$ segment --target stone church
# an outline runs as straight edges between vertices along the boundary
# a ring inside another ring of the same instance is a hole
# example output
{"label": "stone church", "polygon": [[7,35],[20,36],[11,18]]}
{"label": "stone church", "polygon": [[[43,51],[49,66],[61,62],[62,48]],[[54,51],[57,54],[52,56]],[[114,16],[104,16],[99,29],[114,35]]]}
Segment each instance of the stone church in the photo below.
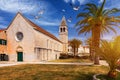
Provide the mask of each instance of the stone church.
{"label": "stone church", "polygon": [[38,61],[45,61],[58,59],[60,55],[60,53],[67,53],[68,51],[68,28],[66,22],[65,17],[63,17],[59,27],[59,39],[57,38],[52,34],[43,29],[35,24],[31,21],[26,18],[20,13],[18,12],[17,14],[11,23],[7,28],[8,29],[0,30],[0,61],[5,61],[5,60],[14,62],[21,61],[27,62]]}

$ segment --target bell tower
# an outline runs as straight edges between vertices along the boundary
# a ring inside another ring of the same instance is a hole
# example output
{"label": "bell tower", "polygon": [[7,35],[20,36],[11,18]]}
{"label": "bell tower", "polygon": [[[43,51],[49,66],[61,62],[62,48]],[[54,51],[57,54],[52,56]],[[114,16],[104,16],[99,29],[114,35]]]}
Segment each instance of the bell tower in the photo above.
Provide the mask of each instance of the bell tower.
{"label": "bell tower", "polygon": [[67,54],[68,52],[68,29],[65,17],[63,15],[62,19],[59,29],[59,37],[61,42],[63,42],[63,53]]}

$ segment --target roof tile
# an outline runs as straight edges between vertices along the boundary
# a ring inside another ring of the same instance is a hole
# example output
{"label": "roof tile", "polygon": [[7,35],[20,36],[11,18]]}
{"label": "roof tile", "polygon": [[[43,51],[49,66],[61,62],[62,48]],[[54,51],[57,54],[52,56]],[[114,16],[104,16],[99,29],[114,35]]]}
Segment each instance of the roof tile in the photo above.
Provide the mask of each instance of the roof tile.
{"label": "roof tile", "polygon": [[34,27],[34,29],[50,37],[57,41],[61,42],[62,43],[60,40],[53,35],[47,31],[38,26],[39,25],[34,24],[34,23],[23,16],[20,14],[22,13],[17,13],[19,14],[32,26]]}

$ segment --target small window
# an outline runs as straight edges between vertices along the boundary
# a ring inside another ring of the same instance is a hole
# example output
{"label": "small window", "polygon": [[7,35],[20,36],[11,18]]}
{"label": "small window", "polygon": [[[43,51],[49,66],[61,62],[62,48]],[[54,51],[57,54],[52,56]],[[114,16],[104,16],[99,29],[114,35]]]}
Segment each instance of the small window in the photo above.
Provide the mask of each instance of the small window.
{"label": "small window", "polygon": [[60,32],[62,32],[62,28],[60,28]]}
{"label": "small window", "polygon": [[2,45],[5,45],[5,40],[2,40]]}
{"label": "small window", "polygon": [[0,44],[3,45],[7,45],[7,40],[1,39],[0,39]]}
{"label": "small window", "polygon": [[63,32],[65,32],[65,28],[63,28]]}

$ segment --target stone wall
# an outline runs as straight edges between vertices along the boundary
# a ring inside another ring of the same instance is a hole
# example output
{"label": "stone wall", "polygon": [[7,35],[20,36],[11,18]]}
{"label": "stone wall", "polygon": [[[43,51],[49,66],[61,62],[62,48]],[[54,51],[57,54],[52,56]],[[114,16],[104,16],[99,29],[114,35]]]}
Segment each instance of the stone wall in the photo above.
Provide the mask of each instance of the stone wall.
{"label": "stone wall", "polygon": [[[17,49],[18,47],[22,47],[23,51],[22,50],[23,54],[23,61],[35,61],[34,49],[35,45],[35,41],[33,31],[33,27],[30,26],[24,19],[20,14],[18,14],[7,30],[7,39],[8,43],[7,48],[7,52],[9,55],[9,60],[12,61],[17,61]],[[16,37],[16,33],[18,32],[22,32],[23,34],[23,39],[21,41],[17,41]]]}

